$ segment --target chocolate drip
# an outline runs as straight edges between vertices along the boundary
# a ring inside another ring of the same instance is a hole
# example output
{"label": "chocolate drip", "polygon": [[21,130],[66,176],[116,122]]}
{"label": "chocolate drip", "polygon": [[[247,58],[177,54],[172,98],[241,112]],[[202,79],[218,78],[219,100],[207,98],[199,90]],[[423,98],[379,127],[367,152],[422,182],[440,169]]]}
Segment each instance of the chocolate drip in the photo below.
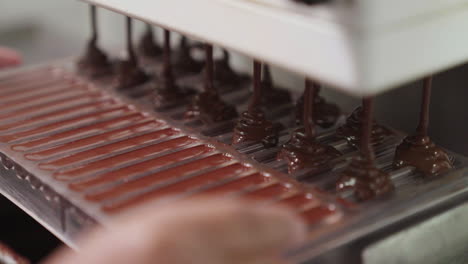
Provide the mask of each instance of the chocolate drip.
{"label": "chocolate drip", "polygon": [[126,61],[122,61],[118,67],[117,86],[118,89],[124,89],[129,88],[140,85],[146,82],[149,78],[147,74],[139,67],[139,63],[134,51],[132,39],[132,21],[130,17],[126,17],[126,32],[127,38],[126,42],[127,46],[128,59]]}
{"label": "chocolate drip", "polygon": [[319,88],[317,84],[306,80],[305,85],[303,111],[303,119],[304,129],[297,130],[293,133],[291,138],[282,148],[278,155],[278,159],[287,160],[289,173],[293,173],[296,171],[306,168],[310,169],[314,172],[320,172],[331,168],[331,161],[342,154],[334,148],[330,146],[322,144],[316,141],[316,133],[314,121],[315,111],[315,97]]}
{"label": "chocolate drip", "polygon": [[[314,90],[314,100],[313,102],[315,111],[314,112],[314,123],[321,127],[325,128],[329,128],[336,124],[337,121],[341,114],[341,111],[337,105],[327,102],[324,98],[319,95],[320,91],[320,87],[316,87],[318,88]],[[304,106],[304,96],[301,96],[297,102],[296,107],[296,123],[301,125],[303,120]]]}
{"label": "chocolate drip", "polygon": [[[359,107],[353,111],[353,112],[347,119],[345,124],[340,127],[336,130],[336,136],[345,139],[352,146],[359,148],[361,145],[360,141],[362,134],[361,130],[365,122],[364,119],[364,114],[363,107]],[[390,130],[378,124],[377,122],[373,121],[371,135],[371,142],[374,146],[382,143],[389,137],[394,135]]]}
{"label": "chocolate drip", "polygon": [[397,147],[394,162],[395,167],[413,166],[418,170],[424,173],[425,176],[430,176],[439,175],[454,167],[447,152],[433,143],[428,135],[430,99],[431,96],[432,76],[425,78],[424,83],[422,101],[419,124],[415,135],[406,137],[401,144]]}
{"label": "chocolate drip", "polygon": [[213,84],[213,48],[211,45],[205,44],[206,60],[204,87],[204,91],[194,97],[185,114],[185,118],[199,118],[203,122],[208,124],[217,122],[226,121],[237,117],[237,111],[234,107],[223,102]]}
{"label": "chocolate drip", "polygon": [[292,101],[289,91],[281,89],[275,88],[272,77],[271,73],[270,68],[267,64],[263,64],[263,70],[262,83],[264,94],[262,101],[263,105],[268,106],[276,106],[289,103]]}
{"label": "chocolate drip", "polygon": [[168,30],[164,30],[164,48],[163,59],[162,80],[156,84],[154,98],[154,103],[157,108],[159,108],[167,106],[171,106],[188,96],[193,94],[193,89],[181,89],[176,83],[174,79],[173,72],[173,67],[171,63],[171,50],[170,39],[171,35]]}
{"label": "chocolate drip", "polygon": [[261,63],[254,61],[254,91],[247,111],[243,113],[234,130],[234,136],[233,134],[232,144],[238,144],[246,141],[261,142],[266,147],[272,147],[278,145],[279,130],[281,129],[281,125],[276,125],[265,119],[265,113],[260,108],[262,97],[261,72]]}
{"label": "chocolate drip", "polygon": [[86,52],[84,56],[79,60],[77,64],[80,72],[92,78],[97,78],[112,73],[112,68],[110,63],[109,63],[107,55],[99,49],[97,45],[98,39],[97,25],[97,21],[96,6],[91,5],[90,8],[91,25],[92,31],[92,36],[87,46]]}
{"label": "chocolate drip", "polygon": [[220,59],[215,61],[214,70],[215,82],[220,85],[224,85],[235,86],[239,84],[244,80],[245,80],[245,77],[240,75],[233,70],[230,65],[230,55],[228,51],[224,49],[223,50],[223,57]]}
{"label": "chocolate drip", "polygon": [[184,76],[188,75],[197,74],[201,72],[204,66],[203,62],[194,59],[191,54],[191,47],[187,42],[187,38],[184,36],[182,36],[179,46],[178,52],[177,52],[174,64],[175,68],[176,75],[180,76]]}
{"label": "chocolate drip", "polygon": [[340,173],[338,182],[337,183],[337,191],[352,190],[357,200],[363,201],[371,199],[388,193],[394,189],[394,186],[388,174],[375,167],[375,154],[372,146],[373,120],[372,116],[373,108],[373,98],[365,98],[363,102],[361,139],[360,144],[360,157],[352,160],[350,164]]}
{"label": "chocolate drip", "polygon": [[144,56],[153,58],[158,56],[162,54],[162,49],[156,44],[153,29],[151,25],[150,24],[146,24],[146,28],[145,32],[142,36],[139,47],[139,52]]}

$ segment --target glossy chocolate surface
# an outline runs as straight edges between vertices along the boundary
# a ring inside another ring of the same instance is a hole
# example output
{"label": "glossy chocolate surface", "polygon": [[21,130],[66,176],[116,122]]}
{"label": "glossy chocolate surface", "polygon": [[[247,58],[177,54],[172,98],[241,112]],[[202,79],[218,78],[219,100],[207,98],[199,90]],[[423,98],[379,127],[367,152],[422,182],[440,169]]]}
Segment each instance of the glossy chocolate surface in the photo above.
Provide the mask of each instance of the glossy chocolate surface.
{"label": "glossy chocolate surface", "polygon": [[133,47],[132,38],[132,23],[131,18],[127,17],[126,20],[127,47],[128,59],[119,63],[117,70],[117,76],[116,80],[118,89],[126,89],[141,85],[148,81],[149,77],[140,66]]}
{"label": "glossy chocolate surface", "polygon": [[330,146],[322,144],[316,141],[315,116],[315,101],[316,103],[315,97],[318,95],[317,90],[319,89],[319,85],[306,79],[305,84],[304,101],[302,114],[304,129],[300,129],[293,132],[291,139],[287,143],[283,145],[281,150],[278,154],[278,159],[285,160],[288,164],[288,169],[289,173],[293,173],[296,171],[306,168],[310,169],[314,172],[322,172],[325,170],[331,169],[332,166],[331,161],[342,154],[334,148]]}
{"label": "glossy chocolate surface", "polygon": [[391,192],[394,188],[394,186],[389,175],[375,166],[375,155],[372,143],[372,138],[374,130],[373,125],[373,98],[364,98],[361,117],[362,122],[361,127],[360,153],[360,157],[354,158],[351,162],[339,175],[339,179],[336,185],[338,191],[348,190],[348,189],[352,190],[355,198],[360,201],[366,201]]}
{"label": "glossy chocolate surface", "polygon": [[261,63],[254,61],[254,91],[247,111],[243,113],[238,121],[233,134],[232,144],[238,144],[246,141],[250,141],[260,143],[260,142],[266,147],[272,147],[278,144],[279,131],[282,125],[275,125],[266,119],[264,112],[260,108],[263,95],[261,80]]}
{"label": "glossy chocolate surface", "polygon": [[427,77],[424,82],[420,118],[419,124],[417,130],[416,135],[410,136],[404,139],[402,143],[397,148],[395,154],[394,165],[398,168],[408,166],[412,166],[422,173],[426,176],[430,176],[439,175],[453,168],[453,165],[447,152],[432,142],[428,135],[430,101],[432,85],[432,77]]}
{"label": "glossy chocolate surface", "polygon": [[[352,114],[346,119],[346,123],[342,126],[337,129],[336,132],[337,137],[345,139],[351,146],[358,147],[360,146],[361,136],[362,134],[361,129],[363,125],[363,107],[359,107],[354,110]],[[384,127],[380,125],[375,121],[373,121],[372,128],[371,137],[371,141],[373,145],[377,145],[382,143],[389,137],[393,135],[391,131]]]}
{"label": "glossy chocolate surface", "polygon": [[187,110],[185,114],[185,118],[197,118],[207,124],[230,120],[238,116],[236,108],[224,102],[220,97],[217,90],[214,86],[213,71],[213,47],[207,44],[205,45],[206,57],[206,62],[204,84],[204,91],[196,95],[188,106]]}
{"label": "glossy chocolate surface", "polygon": [[112,67],[109,61],[107,56],[97,45],[98,38],[97,27],[97,21],[96,6],[90,6],[92,30],[92,37],[87,46],[86,51],[84,55],[77,63],[78,68],[81,73],[92,78],[96,78],[104,76],[112,72]]}

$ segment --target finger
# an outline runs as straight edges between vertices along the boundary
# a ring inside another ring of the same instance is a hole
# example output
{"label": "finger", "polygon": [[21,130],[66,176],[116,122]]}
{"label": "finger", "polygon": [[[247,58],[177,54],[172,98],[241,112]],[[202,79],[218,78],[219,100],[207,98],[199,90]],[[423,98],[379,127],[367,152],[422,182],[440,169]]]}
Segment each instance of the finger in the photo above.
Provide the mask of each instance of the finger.
{"label": "finger", "polygon": [[22,60],[20,55],[15,51],[14,50],[2,47],[0,47],[0,68],[4,68],[14,66],[21,64]]}
{"label": "finger", "polygon": [[302,240],[305,233],[305,226],[288,209],[263,207],[254,204],[237,201],[222,201],[202,200],[181,203],[176,206],[155,208],[150,205],[130,211],[114,220],[111,224],[111,231],[101,230],[94,232],[82,241],[82,252],[76,255],[69,251],[63,251],[51,258],[48,264],[63,263],[171,263],[215,264],[246,263],[272,263],[271,256],[278,256],[285,250]]}

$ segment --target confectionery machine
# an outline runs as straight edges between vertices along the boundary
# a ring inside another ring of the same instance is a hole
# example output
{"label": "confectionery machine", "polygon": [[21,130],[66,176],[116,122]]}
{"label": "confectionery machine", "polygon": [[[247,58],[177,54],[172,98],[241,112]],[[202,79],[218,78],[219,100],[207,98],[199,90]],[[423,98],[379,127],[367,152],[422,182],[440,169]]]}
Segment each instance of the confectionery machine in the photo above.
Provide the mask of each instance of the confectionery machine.
{"label": "confectionery machine", "polygon": [[[439,72],[466,62],[468,58],[468,1],[376,0],[333,1],[305,0],[133,0],[89,0],[90,38],[82,54],[61,60],[0,73],[0,192],[74,249],[77,234],[90,225],[106,225],[108,219],[128,208],[151,201],[157,205],[207,195],[253,199],[264,204],[282,204],[295,210],[309,225],[307,242],[286,254],[295,263],[438,263],[446,250],[467,241],[468,158],[438,146],[428,132],[432,79]],[[373,119],[374,95],[418,79],[421,87],[420,117],[413,134],[406,135]],[[125,54],[101,49],[99,45],[99,11],[102,7],[120,13],[127,26],[122,31]],[[326,87],[362,98],[362,105],[351,113],[343,113],[337,104],[322,97],[320,91]],[[304,77],[304,86],[291,88],[277,87],[270,71],[270,64]],[[231,50],[253,59],[251,74],[237,72],[230,67]],[[146,30],[137,42],[132,29],[134,20],[146,22]],[[182,35],[177,45],[171,45],[174,31]],[[163,38],[155,41],[155,29],[164,31]],[[419,254],[403,254],[410,248]]]}

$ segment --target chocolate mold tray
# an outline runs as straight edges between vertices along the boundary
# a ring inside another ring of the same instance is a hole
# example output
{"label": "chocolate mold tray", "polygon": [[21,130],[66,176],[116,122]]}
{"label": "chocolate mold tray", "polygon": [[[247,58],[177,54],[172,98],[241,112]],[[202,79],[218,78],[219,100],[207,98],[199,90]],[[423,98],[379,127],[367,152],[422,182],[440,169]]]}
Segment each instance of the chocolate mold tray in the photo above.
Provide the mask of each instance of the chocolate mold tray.
{"label": "chocolate mold tray", "polygon": [[[289,254],[292,260],[299,263],[323,259],[333,256],[345,256],[349,263],[360,263],[362,251],[370,244],[465,201],[468,197],[468,164],[465,158],[452,153],[455,169],[436,178],[424,179],[411,167],[395,170],[391,165],[394,149],[404,136],[396,132],[384,142],[375,146],[378,166],[390,174],[396,187],[395,193],[366,203],[358,203],[347,193],[338,194],[334,190],[335,175],[358,152],[345,141],[334,137],[334,129],[344,121],[342,117],[335,127],[320,131],[319,140],[335,147],[343,154],[334,169],[312,177],[307,169],[288,176],[286,163],[275,160],[279,147],[266,149],[260,144],[245,143],[234,147],[229,145],[235,120],[208,126],[195,119],[187,120],[183,118],[186,102],[155,111],[150,99],[153,90],[150,83],[124,91],[116,91],[111,77],[92,81],[78,75],[70,59],[62,62],[0,74],[0,176],[2,193],[34,217],[73,248],[76,234],[85,227],[96,223],[105,224],[108,218],[126,208],[150,200],[158,200],[161,204],[208,194],[258,199],[266,203],[282,203],[295,209],[310,225],[308,242]],[[293,104],[283,104],[268,112],[268,118],[283,124],[285,128],[281,131],[280,144],[285,142],[294,128]],[[238,112],[244,111],[249,94],[250,81],[246,77],[244,84],[237,87],[220,87],[223,99],[237,107]],[[178,80],[183,85],[201,86],[201,80],[197,75]],[[158,63],[147,61],[145,67],[148,72],[157,72],[160,67]]]}

